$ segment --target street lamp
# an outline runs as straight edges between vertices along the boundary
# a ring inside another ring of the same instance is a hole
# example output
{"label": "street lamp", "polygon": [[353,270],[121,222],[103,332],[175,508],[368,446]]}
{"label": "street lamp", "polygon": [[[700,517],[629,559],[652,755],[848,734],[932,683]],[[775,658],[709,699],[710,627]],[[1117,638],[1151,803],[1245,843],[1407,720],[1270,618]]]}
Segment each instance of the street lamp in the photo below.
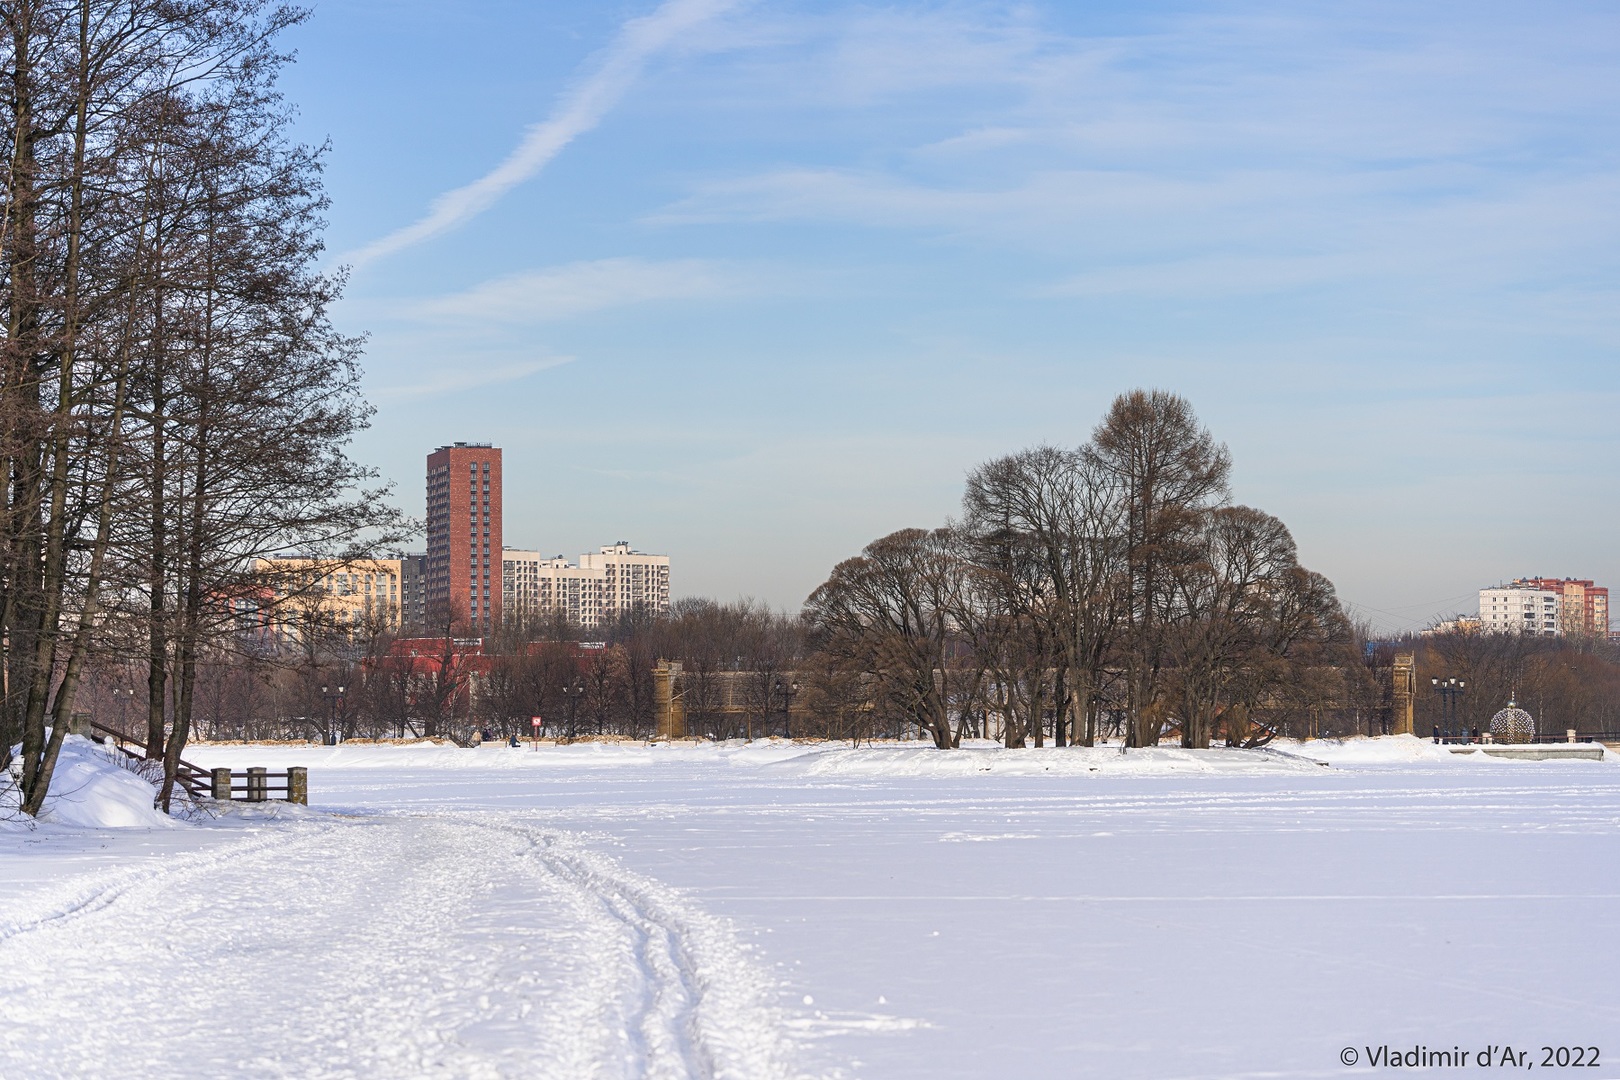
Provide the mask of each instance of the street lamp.
{"label": "street lamp", "polygon": [[576,737],[576,717],[579,700],[585,691],[585,687],[577,681],[563,687],[562,692],[568,705],[568,738],[570,742]]}
{"label": "street lamp", "polygon": [[800,687],[796,681],[786,683],[778,677],[775,684],[776,691],[783,696],[784,704],[784,724],[785,738],[792,740],[791,725],[791,702],[794,695],[799,691]]}
{"label": "street lamp", "polygon": [[324,684],[321,688],[321,693],[328,706],[327,745],[336,745],[338,740],[336,730],[336,720],[341,711],[342,702],[346,687],[342,685],[336,686],[335,693],[330,692],[330,688]]}
{"label": "street lamp", "polygon": [[1453,729],[1458,723],[1457,699],[1465,692],[1466,682],[1453,677],[1442,679],[1437,677],[1431,679],[1432,686],[1441,698],[1441,729],[1447,741],[1453,738],[1465,742],[1469,741],[1459,727],[1454,736]]}

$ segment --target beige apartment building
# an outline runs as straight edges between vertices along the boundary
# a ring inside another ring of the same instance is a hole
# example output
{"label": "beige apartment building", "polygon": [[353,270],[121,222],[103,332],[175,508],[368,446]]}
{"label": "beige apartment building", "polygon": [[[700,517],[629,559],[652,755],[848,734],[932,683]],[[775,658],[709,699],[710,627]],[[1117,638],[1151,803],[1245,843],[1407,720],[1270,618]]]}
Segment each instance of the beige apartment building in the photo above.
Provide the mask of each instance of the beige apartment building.
{"label": "beige apartment building", "polygon": [[667,611],[669,606],[669,557],[636,552],[624,541],[581,555],[577,566],[560,555],[547,557],[536,551],[507,548],[503,552],[502,582],[504,610],[514,615],[539,616],[560,611],[579,626],[594,627],[613,620],[623,613],[640,608],[653,611]]}
{"label": "beige apartment building", "polygon": [[302,627],[318,623],[322,628],[353,631],[363,629],[396,630],[401,626],[402,596],[401,590],[402,560],[397,558],[346,561],[293,558],[256,559],[255,572],[264,584],[263,625],[278,637],[295,637]]}

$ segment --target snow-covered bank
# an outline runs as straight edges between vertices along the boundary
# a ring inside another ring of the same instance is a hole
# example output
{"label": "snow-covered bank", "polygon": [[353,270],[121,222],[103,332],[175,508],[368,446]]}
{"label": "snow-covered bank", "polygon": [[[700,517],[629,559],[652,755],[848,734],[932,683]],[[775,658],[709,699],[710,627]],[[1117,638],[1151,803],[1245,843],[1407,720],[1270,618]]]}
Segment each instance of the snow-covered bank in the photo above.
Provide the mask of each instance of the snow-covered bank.
{"label": "snow-covered bank", "polygon": [[16,789],[5,781],[0,789],[0,830],[29,829],[40,825],[82,828],[169,828],[177,822],[153,808],[155,789],[148,781],[130,771],[114,757],[116,752],[77,735],[65,737],[48,795],[38,822],[20,818]]}
{"label": "snow-covered bank", "polygon": [[[1459,768],[1481,765],[1512,768],[1528,764],[1452,753],[1446,747],[1410,736],[1306,741],[1278,740],[1258,749],[1185,750],[1172,745],[1127,750],[1115,745],[1007,749],[988,742],[975,742],[956,750],[940,751],[920,742],[863,744],[768,739],[721,742],[690,740],[653,743],[614,741],[510,746],[499,742],[466,749],[446,743],[381,744],[354,742],[333,747],[310,744],[199,744],[187,752],[201,765],[256,766],[356,769],[579,770],[681,768],[709,765],[826,777],[949,777],[991,774],[1002,776],[1124,776],[1237,775],[1308,772],[1323,767],[1414,765]],[[1609,753],[1606,766],[1620,760]]]}

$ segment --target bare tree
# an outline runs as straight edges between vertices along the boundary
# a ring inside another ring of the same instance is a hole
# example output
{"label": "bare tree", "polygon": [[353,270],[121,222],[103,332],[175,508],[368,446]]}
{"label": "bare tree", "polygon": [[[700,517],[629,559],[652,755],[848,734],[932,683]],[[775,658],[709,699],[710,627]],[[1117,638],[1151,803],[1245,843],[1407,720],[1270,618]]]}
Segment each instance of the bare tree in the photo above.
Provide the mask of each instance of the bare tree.
{"label": "bare tree", "polygon": [[1127,707],[1131,720],[1129,739],[1135,746],[1158,743],[1166,710],[1161,680],[1165,659],[1165,625],[1173,616],[1174,594],[1168,568],[1186,557],[1185,546],[1201,512],[1225,500],[1231,456],[1198,421],[1189,402],[1178,395],[1159,390],[1136,390],[1117,398],[1093,435],[1090,452],[1122,488],[1125,506],[1125,558],[1128,586],[1124,615],[1127,640],[1125,655]]}
{"label": "bare tree", "polygon": [[949,530],[905,529],[868,544],[860,556],[842,562],[807,601],[806,612],[818,630],[821,648],[872,678],[885,697],[941,749],[957,745],[948,710],[955,684],[952,611],[960,607],[962,564]]}
{"label": "bare tree", "polygon": [[7,144],[3,216],[0,232],[5,320],[0,396],[5,434],[0,456],[7,482],[0,556],[0,612],[8,690],[0,731],[0,754],[9,757],[13,734],[21,734],[24,759],[24,810],[36,814],[43,805],[83,668],[103,619],[100,594],[113,536],[114,492],[124,473],[126,402],[143,325],[139,303],[152,292],[143,270],[160,233],[152,197],[156,154],[143,128],[157,100],[233,81],[268,59],[267,40],[302,15],[246,0],[234,3],[179,0],[11,0],[0,4],[0,44],[8,77],[0,135]]}

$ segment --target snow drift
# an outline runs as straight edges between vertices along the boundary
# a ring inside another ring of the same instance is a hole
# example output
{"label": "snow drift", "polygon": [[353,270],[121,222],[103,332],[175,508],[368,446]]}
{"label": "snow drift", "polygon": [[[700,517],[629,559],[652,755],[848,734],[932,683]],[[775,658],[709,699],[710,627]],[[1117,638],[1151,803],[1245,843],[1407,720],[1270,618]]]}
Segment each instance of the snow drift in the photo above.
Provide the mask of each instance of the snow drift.
{"label": "snow drift", "polygon": [[[66,736],[39,821],[55,825],[86,828],[169,827],[177,823],[153,807],[155,789],[150,783],[126,769],[112,756],[118,752],[98,745],[81,736]],[[7,784],[0,796],[0,828],[20,826],[16,789]]]}

